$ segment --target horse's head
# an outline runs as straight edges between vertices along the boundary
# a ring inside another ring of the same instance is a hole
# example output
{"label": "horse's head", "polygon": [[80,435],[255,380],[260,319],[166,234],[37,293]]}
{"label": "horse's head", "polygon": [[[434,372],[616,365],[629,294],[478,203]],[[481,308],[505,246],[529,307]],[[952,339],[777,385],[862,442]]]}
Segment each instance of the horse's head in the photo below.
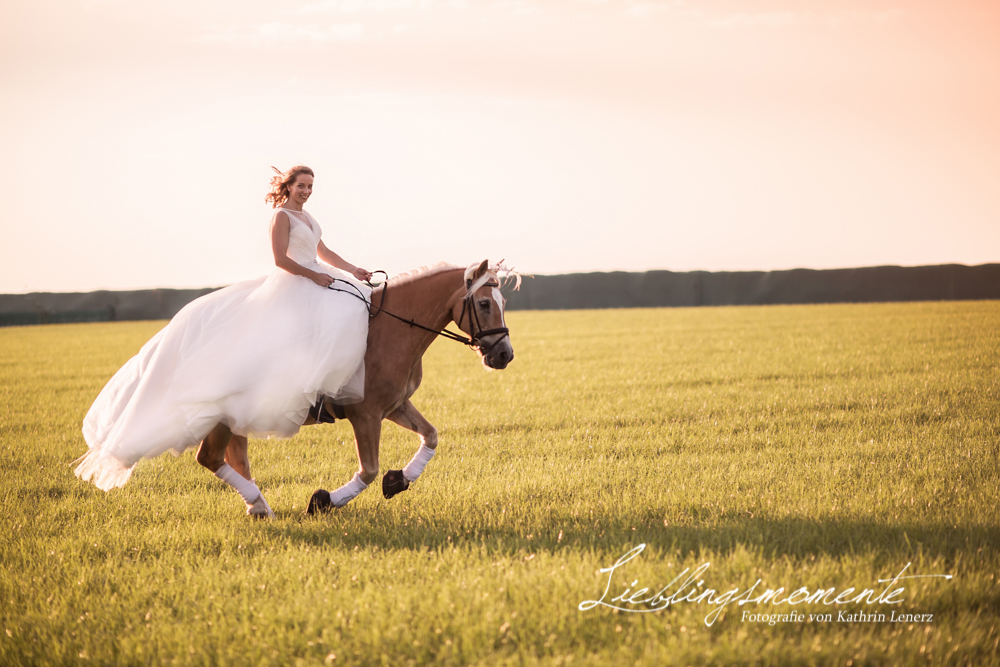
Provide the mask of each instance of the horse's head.
{"label": "horse's head", "polygon": [[513,359],[514,355],[507,328],[504,319],[504,309],[506,300],[501,293],[501,283],[504,279],[513,281],[519,286],[519,275],[508,271],[502,279],[500,274],[505,271],[501,263],[491,269],[486,259],[482,263],[469,266],[464,273],[466,297],[455,304],[452,317],[461,330],[470,336],[485,365],[493,369],[504,369]]}

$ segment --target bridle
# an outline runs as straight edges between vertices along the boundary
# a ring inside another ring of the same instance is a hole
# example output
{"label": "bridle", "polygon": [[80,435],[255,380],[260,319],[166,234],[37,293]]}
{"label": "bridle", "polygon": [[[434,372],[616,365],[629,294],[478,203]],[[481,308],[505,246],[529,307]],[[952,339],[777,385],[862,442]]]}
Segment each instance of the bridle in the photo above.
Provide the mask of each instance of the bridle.
{"label": "bridle", "polygon": [[[417,323],[412,319],[407,319],[386,310],[382,307],[388,291],[389,281],[385,271],[380,270],[372,272],[384,275],[382,298],[376,311],[372,313],[372,304],[353,283],[339,278],[333,278],[334,283],[326,287],[333,291],[343,292],[362,300],[366,305],[370,320],[381,313],[385,314],[409,325],[464,344],[486,354],[505,337],[509,337],[509,329],[505,327],[482,329],[475,305],[471,279],[466,280],[467,293],[463,300],[462,310],[457,323],[460,329],[467,311],[469,315],[471,336],[466,336],[444,329],[439,331]],[[500,288],[499,281],[489,280],[480,287]],[[490,344],[484,344],[482,339],[497,334],[501,335]],[[341,282],[352,289],[349,290],[332,286],[337,282]],[[374,290],[375,286],[369,280],[365,283]]]}
{"label": "bridle", "polygon": [[[484,354],[488,353],[490,349],[502,340],[505,336],[509,337],[509,330],[506,326],[490,329],[482,329],[474,302],[474,295],[472,291],[472,280],[467,278],[466,283],[467,294],[463,301],[462,311],[456,325],[460,327],[468,309],[472,335],[469,339],[468,345],[476,347]],[[481,341],[483,337],[501,334],[493,343],[485,348]],[[499,282],[495,280],[490,280],[484,283],[481,287],[500,288]]]}

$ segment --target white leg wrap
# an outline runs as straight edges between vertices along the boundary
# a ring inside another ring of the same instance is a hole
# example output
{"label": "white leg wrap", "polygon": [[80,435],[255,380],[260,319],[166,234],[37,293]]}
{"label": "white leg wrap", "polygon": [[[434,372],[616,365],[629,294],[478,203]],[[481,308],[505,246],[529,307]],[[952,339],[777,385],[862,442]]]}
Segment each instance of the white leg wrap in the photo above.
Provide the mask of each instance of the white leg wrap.
{"label": "white leg wrap", "polygon": [[257,485],[252,481],[246,479],[232,468],[229,464],[224,463],[214,474],[220,479],[228,484],[236,490],[247,504],[251,505],[261,496],[261,492]]}
{"label": "white leg wrap", "polygon": [[423,471],[426,465],[434,455],[436,450],[428,447],[422,443],[420,447],[406,466],[402,470],[405,479],[409,482],[414,482]]}
{"label": "white leg wrap", "polygon": [[360,478],[360,473],[356,472],[352,479],[346,484],[334,491],[330,493],[331,501],[335,507],[343,507],[368,487]]}

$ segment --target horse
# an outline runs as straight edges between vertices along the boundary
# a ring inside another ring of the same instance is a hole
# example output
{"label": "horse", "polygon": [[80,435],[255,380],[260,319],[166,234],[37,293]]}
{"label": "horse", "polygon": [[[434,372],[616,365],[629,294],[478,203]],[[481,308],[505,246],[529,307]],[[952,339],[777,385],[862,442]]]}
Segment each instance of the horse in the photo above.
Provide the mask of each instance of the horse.
{"label": "horse", "polygon": [[[503,369],[515,358],[504,318],[505,299],[501,293],[502,283],[513,281],[515,289],[520,285],[520,275],[506,270],[502,263],[491,268],[486,260],[465,268],[446,265],[412,272],[381,284],[372,291],[365,366],[364,398],[360,402],[338,406],[327,398],[321,398],[303,425],[327,422],[337,418],[347,419],[353,426],[359,469],[348,483],[333,492],[317,489],[309,501],[306,514],[314,514],[345,506],[378,477],[381,424],[386,419],[419,435],[420,447],[403,470],[388,470],[382,478],[382,491],[386,500],[410,488],[436,451],[438,440],[437,430],[410,401],[422,381],[422,356],[439,334],[461,341],[476,351],[486,369]],[[195,459],[214,473],[226,462],[246,480],[251,480],[247,437],[234,435],[226,424],[219,423],[201,442]],[[262,495],[254,502],[247,501],[247,515],[260,518],[275,516]],[[444,329],[453,321],[469,338],[465,338]]]}

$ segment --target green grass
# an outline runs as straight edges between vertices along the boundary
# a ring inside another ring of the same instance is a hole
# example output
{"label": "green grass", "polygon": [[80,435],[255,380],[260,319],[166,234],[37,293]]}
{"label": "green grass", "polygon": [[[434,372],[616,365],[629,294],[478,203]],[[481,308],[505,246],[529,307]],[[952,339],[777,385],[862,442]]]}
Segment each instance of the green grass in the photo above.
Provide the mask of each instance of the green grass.
{"label": "green grass", "polygon": [[[163,323],[101,323],[0,329],[0,664],[483,664],[997,664],[1000,633],[1000,511],[1000,302],[935,303],[511,313],[508,318],[517,359],[503,372],[485,372],[472,352],[444,340],[431,347],[415,403],[441,432],[440,451],[411,490],[386,502],[376,487],[334,514],[311,519],[300,514],[312,491],[345,483],[357,465],[348,423],[306,428],[291,441],[251,441],[250,456],[258,482],[278,516],[270,522],[249,521],[237,496],[187,455],[141,462],[127,487],[107,494],[73,477],[71,461],[86,451],[79,424],[103,384]],[[907,579],[902,605],[730,605],[711,627],[704,620],[713,606],[686,602],[649,614],[577,609],[581,601],[599,598],[608,579],[599,571],[642,542],[647,550],[614,575],[609,599],[633,583],[658,590],[686,568],[710,563],[703,589],[762,588],[874,588],[912,562],[907,574],[950,574],[954,579]],[[934,614],[932,623],[749,623],[741,613],[858,612]],[[401,467],[417,447],[416,437],[386,422],[383,433],[382,470]]]}

